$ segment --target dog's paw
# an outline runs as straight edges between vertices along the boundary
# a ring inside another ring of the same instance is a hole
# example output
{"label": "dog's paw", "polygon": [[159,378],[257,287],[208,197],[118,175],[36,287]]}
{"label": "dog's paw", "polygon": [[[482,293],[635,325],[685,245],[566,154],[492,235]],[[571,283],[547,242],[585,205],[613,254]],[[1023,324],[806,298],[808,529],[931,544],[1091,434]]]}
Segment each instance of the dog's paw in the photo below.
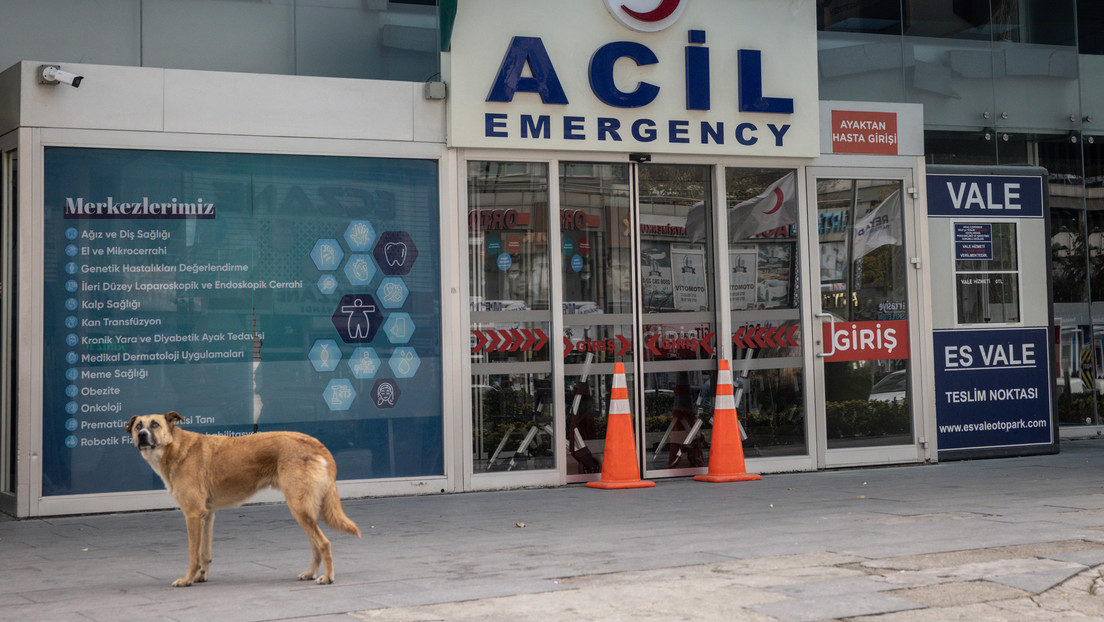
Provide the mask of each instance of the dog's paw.
{"label": "dog's paw", "polygon": [[298,575],[298,580],[303,581],[309,581],[315,579],[313,571],[307,571]]}
{"label": "dog's paw", "polygon": [[186,587],[192,585],[192,581],[189,580],[185,577],[181,577],[174,581],[171,585],[173,587]]}
{"label": "dog's paw", "polygon": [[326,585],[334,583],[334,578],[328,575],[322,575],[316,579],[316,583],[320,585]]}

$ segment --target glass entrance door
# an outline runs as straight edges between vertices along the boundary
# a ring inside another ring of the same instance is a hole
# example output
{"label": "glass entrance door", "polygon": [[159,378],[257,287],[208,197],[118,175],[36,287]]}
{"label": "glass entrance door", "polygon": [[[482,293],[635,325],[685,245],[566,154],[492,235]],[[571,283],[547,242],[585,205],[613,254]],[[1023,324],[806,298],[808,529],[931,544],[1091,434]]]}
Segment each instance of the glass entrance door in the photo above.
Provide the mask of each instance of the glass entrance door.
{"label": "glass entrance door", "polygon": [[562,346],[564,383],[563,417],[567,440],[565,461],[568,481],[587,481],[598,477],[604,455],[605,430],[615,362],[624,362],[630,394],[635,390],[636,321],[634,316],[637,290],[634,247],[632,198],[635,194],[632,182],[632,169],[628,163],[589,163],[569,162],[560,164],[560,235],[563,339],[556,346]]}
{"label": "glass entrance door", "polygon": [[908,224],[913,205],[905,189],[912,186],[908,171],[886,179],[883,171],[869,171],[870,178],[810,169],[809,186],[815,211],[816,246],[810,254],[819,272],[819,295],[815,294],[816,396],[818,451],[823,466],[919,461],[923,455],[917,440],[918,422],[913,399],[910,308],[915,269],[910,265],[908,249],[912,243]]}
{"label": "glass entrance door", "polygon": [[707,465],[710,421],[702,407],[702,391],[715,371],[716,317],[713,251],[712,167],[693,165],[560,163],[560,227],[563,339],[565,391],[563,408],[567,445],[567,481],[582,481],[598,477],[604,455],[605,425],[614,362],[625,362],[643,475],[673,474]]}
{"label": "glass entrance door", "polygon": [[716,371],[717,325],[712,167],[703,165],[641,164],[638,169],[639,239],[637,255],[641,292],[640,308],[642,388],[642,439],[645,476],[675,474],[681,470],[707,466],[712,419],[704,406],[711,401],[711,380]]}

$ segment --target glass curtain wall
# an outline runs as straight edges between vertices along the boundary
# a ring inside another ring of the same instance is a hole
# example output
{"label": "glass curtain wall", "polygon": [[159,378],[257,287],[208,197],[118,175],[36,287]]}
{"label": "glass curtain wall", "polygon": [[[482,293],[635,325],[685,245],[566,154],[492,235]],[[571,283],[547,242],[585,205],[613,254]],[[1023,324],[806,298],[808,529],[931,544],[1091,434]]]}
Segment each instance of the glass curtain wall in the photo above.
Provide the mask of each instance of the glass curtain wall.
{"label": "glass curtain wall", "polygon": [[27,58],[114,65],[424,82],[439,73],[440,31],[436,0],[130,0],[106,2],[43,2],[39,0],[7,0],[0,4],[0,22],[6,26],[0,45],[0,70]]}
{"label": "glass curtain wall", "polygon": [[[1095,78],[1104,74],[1104,3],[1086,0],[939,0],[932,2],[905,2],[901,0],[861,0],[855,2],[817,1],[821,98],[923,103],[928,163],[963,165],[1025,164],[1045,167],[1049,171],[1055,317],[1060,326],[1059,421],[1066,425],[1104,425],[1101,393],[1104,388],[1104,153],[1104,81]],[[1024,282],[1025,292],[1038,287]]]}
{"label": "glass curtain wall", "polygon": [[[1047,168],[1050,201],[1053,302],[1056,325],[1060,334],[1057,413],[1062,425],[1099,425],[1104,424],[1104,320],[1104,150],[1101,141],[1089,135],[1049,134],[1019,134],[991,131],[970,133],[929,130],[926,135],[926,149],[928,163],[945,164],[1010,165],[1023,164]],[[1023,287],[1030,292],[1039,286],[1024,282]]]}
{"label": "glass curtain wall", "polygon": [[928,127],[998,127],[1067,130],[1080,128],[1078,80],[1079,71],[1074,0],[942,0],[931,2],[864,0],[848,3],[818,0],[821,98],[923,103],[925,107],[925,122]]}

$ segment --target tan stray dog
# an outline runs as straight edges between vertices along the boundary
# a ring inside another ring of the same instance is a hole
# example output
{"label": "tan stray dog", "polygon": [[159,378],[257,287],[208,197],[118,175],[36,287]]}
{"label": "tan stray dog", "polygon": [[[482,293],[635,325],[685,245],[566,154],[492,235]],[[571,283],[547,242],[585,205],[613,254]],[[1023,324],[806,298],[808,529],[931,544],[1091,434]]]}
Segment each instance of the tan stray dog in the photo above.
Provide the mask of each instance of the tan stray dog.
{"label": "tan stray dog", "polygon": [[313,580],[321,563],[325,573],[317,577],[317,584],[330,584],[335,579],[330,541],[324,535],[317,522],[319,513],[330,527],[360,536],[358,526],[343,513],[336,485],[336,464],[329,450],[318,439],[296,432],[267,432],[238,437],[213,436],[186,431],[177,425],[184,418],[174,410],[164,414],[136,415],[128,421],[126,428],[142,456],[162,479],[184,514],[188,533],[189,564],[187,574],[171,583],[176,588],[207,581],[212,554],[213,519],[216,510],[240,505],[265,487],[281,490],[293,516],[310,538],[312,559],[309,569],[298,576],[300,580]]}

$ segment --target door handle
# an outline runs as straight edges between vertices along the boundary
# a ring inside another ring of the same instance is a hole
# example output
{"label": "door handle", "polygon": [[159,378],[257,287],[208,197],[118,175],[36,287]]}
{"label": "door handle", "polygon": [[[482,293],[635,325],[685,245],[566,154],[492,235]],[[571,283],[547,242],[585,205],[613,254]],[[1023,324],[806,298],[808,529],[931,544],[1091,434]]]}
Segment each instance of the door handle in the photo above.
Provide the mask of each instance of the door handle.
{"label": "door handle", "polygon": [[822,313],[824,312],[815,314],[815,317],[820,318],[828,318],[830,323],[829,330],[831,345],[831,351],[823,351],[824,349],[822,345],[822,352],[817,352],[816,356],[820,358],[826,358],[831,356],[835,353],[834,340],[834,316],[830,313]]}

